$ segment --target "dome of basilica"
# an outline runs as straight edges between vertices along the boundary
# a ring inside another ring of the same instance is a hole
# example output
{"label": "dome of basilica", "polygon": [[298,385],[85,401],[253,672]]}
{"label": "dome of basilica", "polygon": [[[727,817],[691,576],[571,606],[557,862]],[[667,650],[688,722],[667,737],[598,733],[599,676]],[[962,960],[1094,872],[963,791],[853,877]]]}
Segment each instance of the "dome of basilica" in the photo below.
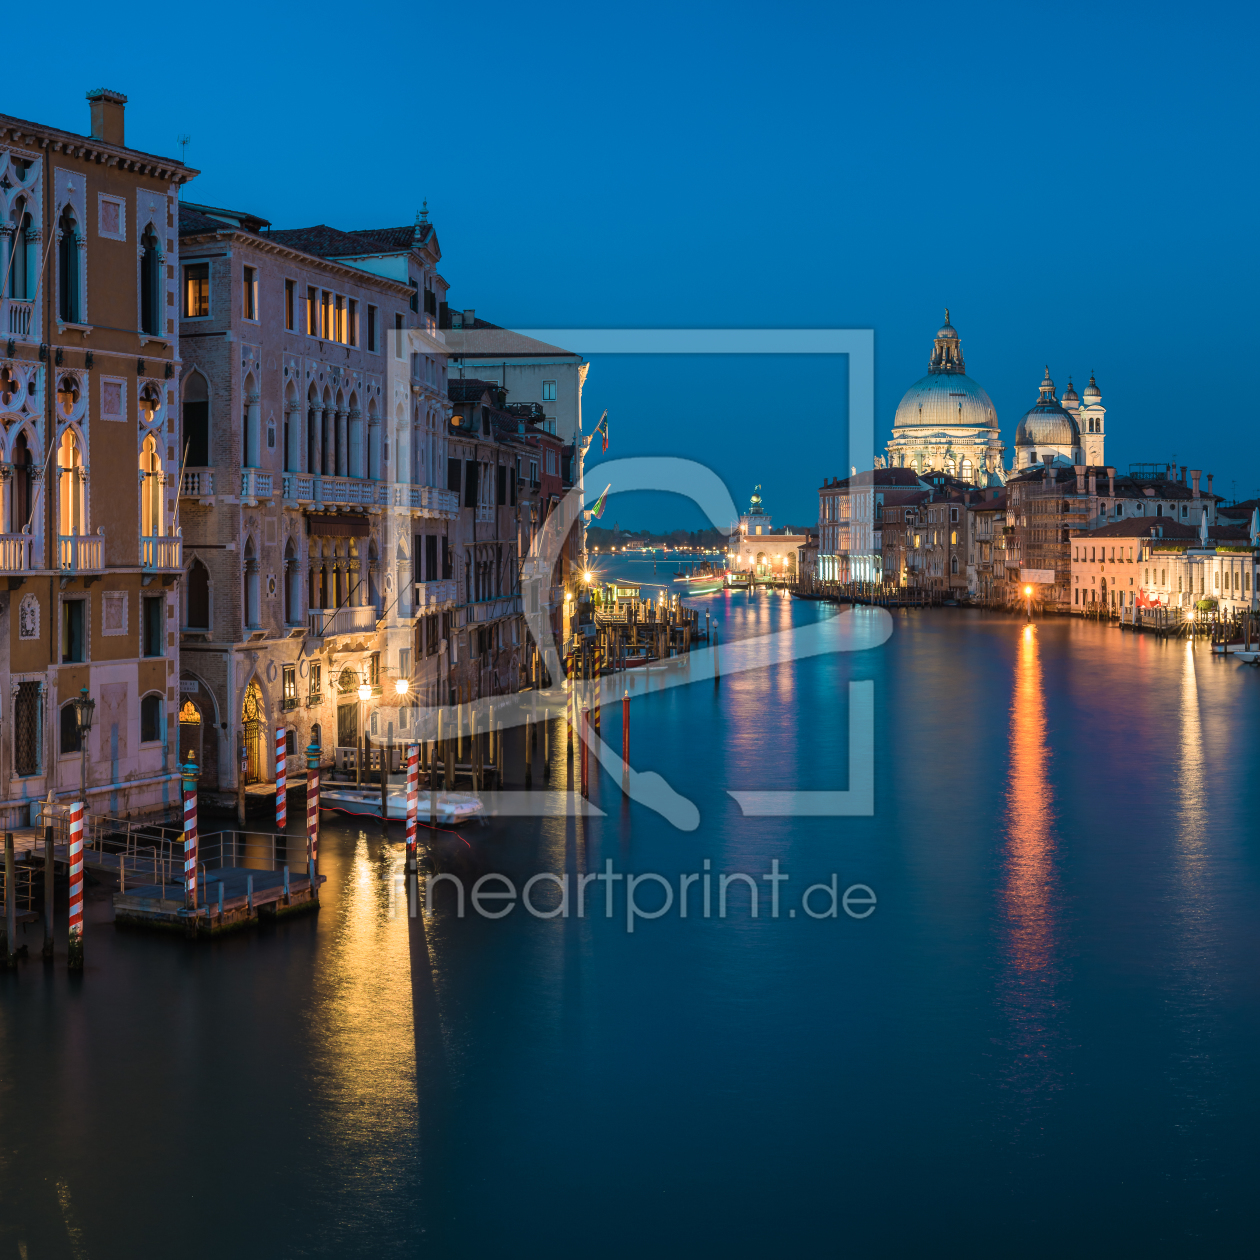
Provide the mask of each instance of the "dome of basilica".
{"label": "dome of basilica", "polygon": [[947,309],[944,325],[936,332],[929,362],[929,373],[914,384],[902,398],[894,417],[894,430],[910,427],[927,426],[936,429],[961,426],[997,429],[998,423],[995,409],[987,393],[966,374],[959,335],[951,324]]}
{"label": "dome of basilica", "polygon": [[1038,400],[1021,419],[1017,428],[1015,440],[1016,447],[1027,446],[1035,448],[1052,446],[1075,447],[1080,444],[1080,430],[1078,422],[1060,403],[1054,395],[1054,382],[1049,378],[1048,366],[1040,388],[1040,395]]}
{"label": "dome of basilica", "polygon": [[998,428],[995,407],[986,392],[977,382],[964,374],[932,372],[918,381],[906,392],[897,409],[894,420],[894,428],[923,425],[938,428],[961,426]]}

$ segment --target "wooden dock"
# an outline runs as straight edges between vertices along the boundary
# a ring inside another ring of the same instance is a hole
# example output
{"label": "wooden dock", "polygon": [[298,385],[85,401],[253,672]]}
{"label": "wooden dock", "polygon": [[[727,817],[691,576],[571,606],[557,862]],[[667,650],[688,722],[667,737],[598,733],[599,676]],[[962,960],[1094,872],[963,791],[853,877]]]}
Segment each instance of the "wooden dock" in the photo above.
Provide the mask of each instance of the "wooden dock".
{"label": "wooden dock", "polygon": [[274,919],[318,909],[318,888],[327,878],[316,874],[313,887],[308,874],[293,875],[288,869],[270,870],[230,866],[200,871],[198,882],[198,907],[187,908],[182,884],[140,884],[114,894],[113,903],[116,923],[174,931],[190,937],[211,937],[256,924],[262,919]]}

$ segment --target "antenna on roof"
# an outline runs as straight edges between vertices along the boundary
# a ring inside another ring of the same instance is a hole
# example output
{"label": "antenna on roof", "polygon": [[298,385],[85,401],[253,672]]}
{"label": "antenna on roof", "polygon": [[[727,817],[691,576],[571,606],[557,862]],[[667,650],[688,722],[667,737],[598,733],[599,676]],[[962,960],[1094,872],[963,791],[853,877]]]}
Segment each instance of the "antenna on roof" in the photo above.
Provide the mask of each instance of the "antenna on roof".
{"label": "antenna on roof", "polygon": [[181,147],[181,164],[186,165],[186,149],[191,140],[191,136],[188,133],[177,135],[177,142]]}

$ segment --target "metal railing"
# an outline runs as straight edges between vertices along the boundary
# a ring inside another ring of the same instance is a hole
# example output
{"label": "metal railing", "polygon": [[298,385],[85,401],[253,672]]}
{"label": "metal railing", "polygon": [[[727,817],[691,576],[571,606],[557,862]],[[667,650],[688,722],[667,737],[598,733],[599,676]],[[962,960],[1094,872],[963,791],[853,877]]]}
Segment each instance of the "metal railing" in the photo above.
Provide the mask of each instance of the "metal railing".
{"label": "metal railing", "polygon": [[339,634],[360,633],[374,630],[380,614],[374,605],[340,607],[336,609],[311,609],[308,614],[309,631],[312,636],[320,638]]}
{"label": "metal railing", "polygon": [[74,572],[97,571],[103,569],[103,537],[86,535],[59,535],[59,566],[63,571]]}
{"label": "metal railing", "polygon": [[141,536],[141,567],[148,570],[182,570],[182,539],[176,535],[167,536]]}
{"label": "metal railing", "polygon": [[213,470],[209,468],[186,468],[182,476],[180,494],[189,497],[208,497],[213,495]]}
{"label": "metal railing", "polygon": [[31,547],[32,537],[28,534],[2,534],[0,538],[0,571],[9,572],[19,572],[30,569]]}

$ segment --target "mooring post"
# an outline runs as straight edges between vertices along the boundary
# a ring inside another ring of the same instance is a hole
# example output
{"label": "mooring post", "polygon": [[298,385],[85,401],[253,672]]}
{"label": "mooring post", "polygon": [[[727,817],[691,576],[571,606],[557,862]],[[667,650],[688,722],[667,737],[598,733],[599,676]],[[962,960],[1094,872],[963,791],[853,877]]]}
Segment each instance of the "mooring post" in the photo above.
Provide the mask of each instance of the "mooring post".
{"label": "mooring post", "polygon": [[287,825],[287,737],[284,727],[276,727],[275,763],[276,767],[276,785],[275,808],[277,831],[283,833]]}
{"label": "mooring post", "polygon": [[246,795],[247,751],[245,733],[241,728],[238,732],[239,749],[237,797],[237,809],[238,823],[243,831],[246,820]]}
{"label": "mooring post", "polygon": [[5,957],[8,966],[15,966],[17,956],[16,917],[15,860],[13,836],[11,832],[5,831],[5,920],[6,924]]}
{"label": "mooring post", "polygon": [[188,909],[195,910],[197,905],[198,822],[197,817],[197,781],[199,769],[195,761],[191,759],[181,769],[183,792],[184,849],[185,867],[185,902]]}
{"label": "mooring post", "polygon": [[307,804],[306,808],[307,826],[307,854],[312,896],[315,897],[315,877],[318,873],[319,800],[320,792],[320,746],[312,742],[307,748]]}
{"label": "mooring post", "polygon": [[392,761],[392,723],[389,728],[390,733],[378,750],[378,756],[380,771],[380,796],[381,828],[382,834],[386,834],[388,829],[388,778],[389,766]]}
{"label": "mooring post", "polygon": [[720,682],[719,636],[718,628],[715,623],[712,630],[712,644],[715,688]]}
{"label": "mooring post", "polygon": [[68,970],[82,972],[84,964],[83,933],[83,802],[74,802],[70,808],[70,827],[68,851],[69,881],[69,943]]}
{"label": "mooring post", "polygon": [[[283,893],[284,903],[287,907],[291,902],[290,885],[290,867],[286,864],[283,868]],[[222,884],[220,884],[220,915],[222,912]]]}
{"label": "mooring post", "polygon": [[[542,720],[543,734],[543,748],[542,755],[544,780],[549,780],[550,774],[550,733],[552,722],[550,711],[544,708],[544,715]],[[500,775],[500,787],[502,782]]]}
{"label": "mooring post", "polygon": [[247,904],[248,912],[252,915],[254,910],[253,893],[253,874],[247,875]]}
{"label": "mooring post", "polygon": [[408,872],[416,870],[417,854],[417,834],[419,759],[419,745],[411,744],[406,747],[407,762],[406,867]]}
{"label": "mooring post", "polygon": [[623,776],[628,775],[629,769],[630,725],[630,700],[628,690],[624,690],[622,705],[623,731]]}
{"label": "mooring post", "polygon": [[50,788],[47,800],[44,821],[45,852],[44,857],[44,933],[43,956],[47,961],[53,959],[54,919],[54,839],[53,816],[54,794]]}

